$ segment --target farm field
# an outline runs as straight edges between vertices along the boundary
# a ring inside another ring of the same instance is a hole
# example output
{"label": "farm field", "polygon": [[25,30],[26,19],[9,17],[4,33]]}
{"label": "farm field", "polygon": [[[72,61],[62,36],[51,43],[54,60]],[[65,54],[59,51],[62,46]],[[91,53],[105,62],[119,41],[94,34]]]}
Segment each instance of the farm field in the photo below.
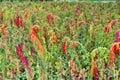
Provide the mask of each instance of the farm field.
{"label": "farm field", "polygon": [[120,6],[120,2],[61,2],[55,2],[39,1],[35,2],[25,1],[21,2],[15,1],[12,2],[4,1],[0,3],[0,80],[120,80]]}

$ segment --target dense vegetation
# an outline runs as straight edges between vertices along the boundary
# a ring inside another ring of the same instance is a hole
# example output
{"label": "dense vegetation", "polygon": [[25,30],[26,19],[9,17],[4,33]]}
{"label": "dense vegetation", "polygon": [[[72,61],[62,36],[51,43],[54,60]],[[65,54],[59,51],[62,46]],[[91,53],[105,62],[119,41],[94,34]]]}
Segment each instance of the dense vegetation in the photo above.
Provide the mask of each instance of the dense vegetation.
{"label": "dense vegetation", "polygon": [[120,47],[119,45],[120,41],[120,8],[119,3],[113,2],[105,3],[97,2],[91,3],[93,2],[11,2],[2,2],[0,5],[0,80],[26,80],[24,79],[31,80],[120,80]]}

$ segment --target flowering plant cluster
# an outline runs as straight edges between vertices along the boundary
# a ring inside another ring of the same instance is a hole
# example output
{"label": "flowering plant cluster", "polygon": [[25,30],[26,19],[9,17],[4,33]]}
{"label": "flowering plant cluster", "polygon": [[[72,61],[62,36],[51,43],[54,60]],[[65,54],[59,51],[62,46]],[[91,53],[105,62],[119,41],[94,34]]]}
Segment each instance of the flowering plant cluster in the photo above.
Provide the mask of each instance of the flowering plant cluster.
{"label": "flowering plant cluster", "polygon": [[0,3],[0,80],[119,80],[120,78],[120,45],[120,12],[119,4],[114,2],[106,2],[108,3],[100,2],[92,2],[94,3],[88,2],[47,2],[37,1],[39,2],[24,1],[22,2],[14,1],[12,2],[4,2]]}

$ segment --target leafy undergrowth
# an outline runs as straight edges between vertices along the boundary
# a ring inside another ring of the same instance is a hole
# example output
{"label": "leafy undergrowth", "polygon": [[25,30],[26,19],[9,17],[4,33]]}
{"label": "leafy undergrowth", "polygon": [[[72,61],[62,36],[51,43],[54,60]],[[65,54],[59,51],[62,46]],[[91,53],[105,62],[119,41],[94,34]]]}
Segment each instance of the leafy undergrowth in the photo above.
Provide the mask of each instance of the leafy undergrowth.
{"label": "leafy undergrowth", "polygon": [[119,3],[112,2],[106,3],[76,2],[20,2],[2,2],[0,5],[0,80],[39,80],[119,80],[120,76],[120,49],[119,45],[120,39],[120,12]]}

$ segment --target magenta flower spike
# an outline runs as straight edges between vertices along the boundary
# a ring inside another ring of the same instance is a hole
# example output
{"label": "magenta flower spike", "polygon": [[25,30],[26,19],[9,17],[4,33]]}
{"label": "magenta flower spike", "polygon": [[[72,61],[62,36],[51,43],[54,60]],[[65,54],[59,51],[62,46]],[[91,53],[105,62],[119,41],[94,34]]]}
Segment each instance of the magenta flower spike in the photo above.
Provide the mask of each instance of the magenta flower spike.
{"label": "magenta flower spike", "polygon": [[20,51],[19,46],[15,46],[16,50],[16,54],[19,58],[23,56]]}
{"label": "magenta flower spike", "polygon": [[24,68],[28,66],[28,62],[24,56],[23,55],[20,59],[23,67],[24,67]]}
{"label": "magenta flower spike", "polygon": [[14,25],[18,27],[22,26],[23,25],[23,21],[22,17],[18,16],[16,16],[14,20]]}
{"label": "magenta flower spike", "polygon": [[94,69],[94,80],[98,80],[98,71],[96,67]]}
{"label": "magenta flower spike", "polygon": [[16,54],[19,58],[22,65],[22,67],[27,69],[30,76],[31,77],[32,77],[31,74],[30,69],[28,65],[28,61],[27,61],[26,57],[24,57],[22,49],[23,44],[21,43],[17,46],[15,46],[16,50]]}
{"label": "magenta flower spike", "polygon": [[75,8],[74,12],[74,16],[75,18],[80,10],[80,5],[79,5]]}
{"label": "magenta flower spike", "polygon": [[120,29],[116,31],[115,38],[114,42],[120,42]]}

